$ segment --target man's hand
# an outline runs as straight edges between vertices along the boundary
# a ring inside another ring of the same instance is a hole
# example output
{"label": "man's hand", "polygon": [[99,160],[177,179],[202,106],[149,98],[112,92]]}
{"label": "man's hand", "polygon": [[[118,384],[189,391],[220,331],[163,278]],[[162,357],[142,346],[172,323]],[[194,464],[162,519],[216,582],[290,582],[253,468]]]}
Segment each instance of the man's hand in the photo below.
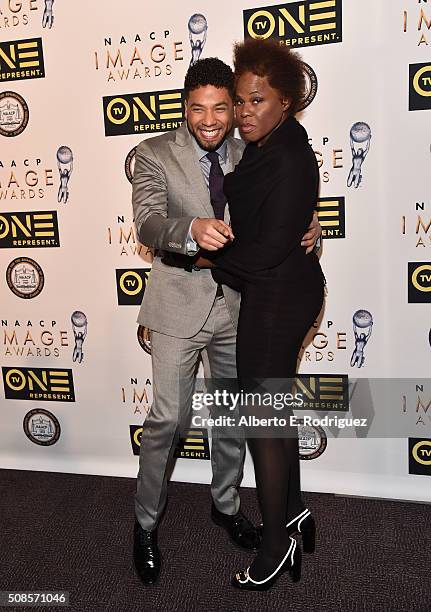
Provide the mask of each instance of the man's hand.
{"label": "man's hand", "polygon": [[192,237],[198,244],[201,248],[210,251],[215,251],[225,246],[227,242],[231,241],[234,237],[231,228],[224,221],[213,218],[208,219],[196,218],[193,222],[191,228],[191,233]]}
{"label": "man's hand", "polygon": [[306,247],[306,253],[308,254],[313,251],[315,246],[316,242],[321,235],[322,229],[318,220],[317,212],[314,211],[312,222],[310,224],[307,233],[303,237],[300,245]]}

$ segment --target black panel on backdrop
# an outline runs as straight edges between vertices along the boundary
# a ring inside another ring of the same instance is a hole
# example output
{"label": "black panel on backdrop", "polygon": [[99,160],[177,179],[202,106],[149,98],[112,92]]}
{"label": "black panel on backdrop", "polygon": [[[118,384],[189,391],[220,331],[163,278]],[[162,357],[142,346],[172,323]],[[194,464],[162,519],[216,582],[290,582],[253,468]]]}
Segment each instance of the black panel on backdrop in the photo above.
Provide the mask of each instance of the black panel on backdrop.
{"label": "black panel on backdrop", "polygon": [[22,400],[54,401],[75,402],[75,397],[72,369],[46,368],[6,367],[2,367],[3,381],[5,395],[5,399]]}
{"label": "black panel on backdrop", "polygon": [[418,63],[409,65],[409,111],[431,109],[431,62],[426,63]]}
{"label": "black panel on backdrop", "polygon": [[31,39],[23,39],[14,41],[0,42],[0,81],[12,81],[45,78],[45,71],[42,42],[42,38],[33,38]]}
{"label": "black panel on backdrop", "polygon": [[345,238],[345,199],[342,195],[337,197],[322,197],[318,199],[317,208],[318,218],[322,228],[322,237],[326,239],[330,239]]}
{"label": "black panel on backdrop", "polygon": [[140,268],[138,269],[117,269],[116,273],[117,289],[118,305],[140,305],[142,301],[151,268],[144,269]]}
{"label": "black panel on backdrop", "polygon": [[294,408],[296,410],[309,410],[338,411],[349,411],[349,380],[347,375],[337,374],[298,374],[296,377],[295,388],[294,392],[302,393],[303,405]]}
{"label": "black panel on backdrop", "polygon": [[323,2],[316,2],[312,0],[306,0],[298,2],[292,2],[271,6],[243,10],[244,38],[273,38],[292,48],[337,43],[342,41],[342,0],[330,0]]}
{"label": "black panel on backdrop", "polygon": [[425,438],[409,438],[408,442],[409,446],[409,474],[426,475],[431,476],[431,439]]}
{"label": "black panel on backdrop", "polygon": [[0,248],[30,248],[59,247],[60,245],[57,211],[27,211],[25,212],[8,212],[0,213]]}
{"label": "black panel on backdrop", "polygon": [[184,101],[183,90],[143,92],[132,94],[121,94],[103,97],[103,104],[105,131],[105,136],[111,136],[133,134],[151,134],[173,130],[179,127],[184,119]]}
{"label": "black panel on backdrop", "polygon": [[408,262],[408,303],[431,303],[431,262]]}

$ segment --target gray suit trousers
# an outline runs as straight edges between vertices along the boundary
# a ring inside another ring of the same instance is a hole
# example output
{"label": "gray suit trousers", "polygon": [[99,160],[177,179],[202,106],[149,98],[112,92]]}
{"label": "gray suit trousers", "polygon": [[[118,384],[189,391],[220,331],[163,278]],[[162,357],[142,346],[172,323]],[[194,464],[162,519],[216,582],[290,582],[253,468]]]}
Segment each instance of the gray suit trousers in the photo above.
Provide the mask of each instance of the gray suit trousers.
{"label": "gray suit trousers", "polygon": [[[151,332],[153,377],[153,405],[143,425],[135,502],[136,517],[145,531],[154,529],[166,504],[169,467],[180,433],[189,426],[192,412],[191,400],[194,391],[197,366],[201,350],[206,350],[212,378],[232,379],[232,390],[236,391],[236,332],[223,297],[218,297],[215,301],[205,324],[197,334],[190,338],[179,338],[154,331]],[[245,450],[244,434],[224,436],[213,429],[211,456],[213,476],[211,486],[211,492],[215,505],[221,512],[232,515],[238,512],[240,502],[237,488],[242,478]]]}

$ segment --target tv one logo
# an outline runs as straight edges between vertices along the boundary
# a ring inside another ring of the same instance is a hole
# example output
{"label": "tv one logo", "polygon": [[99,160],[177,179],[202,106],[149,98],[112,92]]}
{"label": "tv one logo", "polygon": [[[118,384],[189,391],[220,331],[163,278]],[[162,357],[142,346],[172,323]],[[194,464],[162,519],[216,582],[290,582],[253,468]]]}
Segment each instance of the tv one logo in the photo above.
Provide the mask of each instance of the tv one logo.
{"label": "tv one logo", "polygon": [[292,47],[302,47],[342,42],[342,0],[331,0],[316,2],[310,1],[295,2],[255,9],[248,9],[243,12],[244,28],[244,37],[260,39],[272,38],[279,40],[281,44]]}
{"label": "tv one logo", "polygon": [[[174,458],[210,460],[210,450],[207,430],[191,429],[182,435],[181,434],[174,452]],[[141,437],[145,424],[143,425],[130,425],[129,429],[133,455],[140,455]]]}
{"label": "tv one logo", "polygon": [[27,248],[38,247],[60,247],[57,211],[48,211],[32,212],[13,212],[0,214],[0,248],[18,248],[23,247]]}
{"label": "tv one logo", "polygon": [[426,475],[431,475],[431,439],[415,438],[409,438],[409,474]]}
{"label": "tv one logo", "polygon": [[72,370],[68,369],[63,370],[55,369],[2,367],[3,380],[5,395],[6,399],[24,400],[57,401],[74,402],[75,399]]}
{"label": "tv one logo", "polygon": [[431,262],[408,262],[408,303],[431,303]]}
{"label": "tv one logo", "polygon": [[117,293],[118,305],[140,305],[142,301],[151,270],[151,268],[144,269],[116,269]]}
{"label": "tv one logo", "polygon": [[105,136],[109,136],[133,134],[140,132],[153,133],[170,131],[179,127],[184,119],[184,98],[182,90],[169,90],[171,91],[128,94],[120,96],[107,96],[103,98]]}
{"label": "tv one logo", "polygon": [[419,63],[409,65],[409,109],[410,111],[431,109],[431,63]]}
{"label": "tv one logo", "polygon": [[341,196],[339,197],[323,197],[318,199],[317,206],[318,219],[322,229],[322,237],[325,239],[330,239],[345,238],[345,198]]}
{"label": "tv one logo", "polygon": [[11,81],[41,78],[45,77],[42,42],[42,38],[35,38],[16,41],[0,42],[0,81]]}
{"label": "tv one logo", "polygon": [[182,435],[181,434],[174,454],[174,458],[210,460],[210,451],[208,437],[208,432],[206,429],[202,430],[198,429],[191,429]]}
{"label": "tv one logo", "polygon": [[294,383],[294,393],[300,393],[304,404],[296,409],[309,410],[344,411],[349,411],[349,380],[347,375],[331,374],[316,374],[312,375],[302,374],[298,374]]}

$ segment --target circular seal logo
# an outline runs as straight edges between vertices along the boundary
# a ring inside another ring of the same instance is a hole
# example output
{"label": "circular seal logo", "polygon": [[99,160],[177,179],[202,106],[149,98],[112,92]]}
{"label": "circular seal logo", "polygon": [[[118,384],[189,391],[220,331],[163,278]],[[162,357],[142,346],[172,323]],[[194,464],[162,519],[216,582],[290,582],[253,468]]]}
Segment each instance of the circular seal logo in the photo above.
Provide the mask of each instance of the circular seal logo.
{"label": "circular seal logo", "polygon": [[300,107],[298,111],[302,111],[310,105],[314,99],[317,93],[318,86],[318,82],[316,74],[312,67],[308,63],[302,62],[304,68],[304,72],[306,83],[306,90],[304,98]]}
{"label": "circular seal logo", "polygon": [[138,147],[134,146],[129,152],[125,160],[125,171],[127,178],[128,179],[131,184],[133,179],[134,166],[135,162],[136,148]]}
{"label": "circular seal logo", "polygon": [[299,449],[300,459],[305,460],[310,460],[318,458],[326,450],[327,444],[327,437],[325,432],[322,427],[305,425],[301,422],[298,427]]}
{"label": "circular seal logo", "polygon": [[15,295],[21,298],[27,299],[31,299],[40,294],[44,286],[44,274],[38,263],[32,259],[25,257],[20,257],[13,260],[9,265],[6,272],[6,278],[8,286]]}
{"label": "circular seal logo", "polygon": [[26,435],[30,440],[36,444],[43,446],[50,446],[56,443],[60,436],[61,430],[59,422],[55,416],[49,411],[42,409],[33,409],[25,415],[23,423],[23,428]]}
{"label": "circular seal logo", "polygon": [[4,136],[11,137],[21,134],[27,126],[29,119],[29,111],[27,103],[21,95],[11,91],[5,91],[0,93],[0,134]]}
{"label": "circular seal logo", "polygon": [[139,325],[137,331],[137,337],[140,345],[143,350],[147,353],[151,355],[151,341],[150,330],[146,327]]}

